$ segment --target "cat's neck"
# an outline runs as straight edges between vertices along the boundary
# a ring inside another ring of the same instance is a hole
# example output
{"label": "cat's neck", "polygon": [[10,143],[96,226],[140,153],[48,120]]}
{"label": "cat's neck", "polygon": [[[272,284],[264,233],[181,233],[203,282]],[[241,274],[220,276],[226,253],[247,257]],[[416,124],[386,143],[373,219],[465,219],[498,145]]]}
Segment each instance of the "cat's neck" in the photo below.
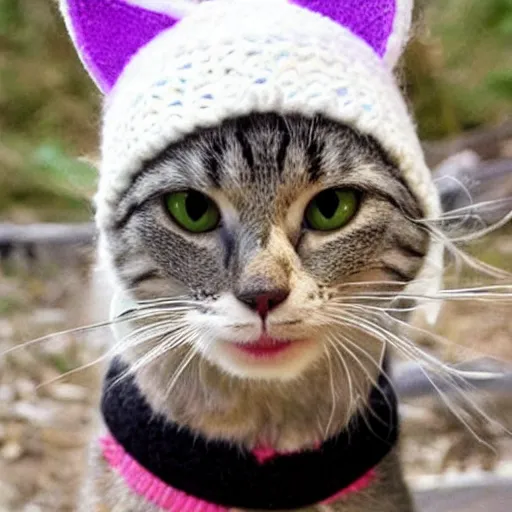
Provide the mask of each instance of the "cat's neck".
{"label": "cat's neck", "polygon": [[[169,390],[169,383],[176,370],[173,360],[156,362],[137,372],[136,380],[144,396],[154,411],[162,414],[170,421],[186,426],[207,438],[228,440],[249,449],[265,447],[284,452],[301,450],[314,447],[344,429],[353,414],[364,405],[370,386],[367,381],[349,381],[339,368],[331,368],[325,363],[319,362],[300,379],[284,382],[247,380],[227,375],[199,357],[181,373],[178,385]],[[355,400],[354,393],[358,394],[360,398]]]}

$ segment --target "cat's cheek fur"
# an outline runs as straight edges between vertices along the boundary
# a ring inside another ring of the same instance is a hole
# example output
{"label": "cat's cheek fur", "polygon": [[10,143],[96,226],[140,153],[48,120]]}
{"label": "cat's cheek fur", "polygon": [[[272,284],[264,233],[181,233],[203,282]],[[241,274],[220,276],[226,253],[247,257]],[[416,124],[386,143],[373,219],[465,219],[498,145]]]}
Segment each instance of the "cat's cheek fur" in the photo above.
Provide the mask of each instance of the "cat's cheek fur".
{"label": "cat's cheek fur", "polygon": [[[223,293],[206,310],[187,313],[187,323],[200,334],[193,340],[201,355],[225,372],[241,378],[273,380],[291,380],[297,377],[316,360],[321,356],[323,343],[320,339],[312,336],[313,332],[310,326],[300,325],[293,329],[293,336],[290,335],[290,327],[281,328],[279,318],[288,319],[295,308],[286,303],[268,316],[265,328],[269,335],[279,339],[291,339],[291,345],[281,353],[262,358],[255,358],[238,349],[235,344],[258,340],[264,331],[260,316],[243,305],[230,293]],[[287,336],[278,336],[278,332],[286,332]]]}

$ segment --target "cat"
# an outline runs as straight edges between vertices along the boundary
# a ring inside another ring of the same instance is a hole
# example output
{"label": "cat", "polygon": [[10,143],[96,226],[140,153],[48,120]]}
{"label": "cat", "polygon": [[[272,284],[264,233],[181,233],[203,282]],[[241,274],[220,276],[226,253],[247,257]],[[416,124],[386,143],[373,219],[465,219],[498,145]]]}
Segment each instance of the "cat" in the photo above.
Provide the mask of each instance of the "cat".
{"label": "cat", "polygon": [[[354,294],[381,290],[399,292],[418,275],[429,247],[429,235],[415,220],[423,218],[422,209],[397,169],[373,138],[320,116],[309,118],[298,115],[252,114],[197,133],[169,147],[146,166],[117,205],[115,226],[103,233],[118,280],[137,300],[158,305],[158,299],[168,299],[168,314],[132,322],[141,330],[137,346],[120,347],[121,357],[134,371],[136,383],[154,412],[209,439],[223,439],[251,450],[263,443],[280,452],[308,450],[349,426],[350,418],[365,407],[368,393],[378,379],[384,344],[364,327],[365,312],[353,314]],[[404,482],[396,448],[376,468],[377,477],[366,489],[331,504],[299,509],[307,511],[360,512],[412,512],[412,501]],[[104,460],[96,438],[92,441],[90,472],[79,510],[155,512],[159,509],[135,494]],[[213,225],[204,232],[192,233],[173,215],[172,198],[175,190],[188,190],[184,208],[196,218],[209,210],[215,211]],[[263,354],[244,350],[236,343],[251,342],[263,333],[274,339],[291,341],[280,350]],[[316,223],[315,214],[328,220],[339,207],[350,210],[340,228],[322,231]],[[162,343],[160,332],[143,331],[165,319],[164,331],[178,333]],[[173,311],[173,298],[182,306]],[[350,321],[362,322],[359,328]]]}
{"label": "cat", "polygon": [[[101,402],[103,429],[91,445],[91,471],[80,504],[83,510],[121,511],[224,512],[231,510],[294,510],[410,512],[414,509],[397,457],[399,432],[397,398],[390,383],[388,344],[411,357],[419,354],[412,343],[393,334],[408,313],[403,300],[438,293],[442,273],[443,243],[429,225],[442,215],[440,200],[393,71],[407,41],[413,9],[412,0],[353,1],[223,0],[200,2],[185,0],[60,0],[67,27],[83,63],[106,98],[102,118],[102,150],[96,208],[100,261],[114,285],[111,319],[114,337]],[[427,308],[428,320],[435,318],[437,308]],[[390,315],[399,309],[399,323]]]}

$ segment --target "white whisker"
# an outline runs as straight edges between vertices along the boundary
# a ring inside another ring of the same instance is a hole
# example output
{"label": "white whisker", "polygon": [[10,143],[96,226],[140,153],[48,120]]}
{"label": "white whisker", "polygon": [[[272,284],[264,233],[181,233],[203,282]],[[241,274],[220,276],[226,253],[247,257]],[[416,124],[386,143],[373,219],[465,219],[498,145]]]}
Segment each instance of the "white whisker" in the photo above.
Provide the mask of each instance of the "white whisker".
{"label": "white whisker", "polygon": [[392,387],[392,381],[382,367],[368,352],[351,340],[348,336],[342,335],[343,343],[340,343],[340,347],[348,353],[352,358],[361,368],[375,388],[379,390],[390,410],[392,407],[385,393],[381,389],[379,384],[375,377],[371,375],[367,368],[363,365],[358,357],[345,345],[347,344],[365,355],[368,360],[374,365],[379,372],[388,382]]}
{"label": "white whisker", "polygon": [[181,362],[179,366],[175,372],[171,381],[167,389],[165,394],[166,398],[170,395],[176,383],[182,374],[195,356],[198,352],[196,348],[192,346],[189,351],[187,355]]}
{"label": "white whisker", "polygon": [[452,402],[434,381],[427,372],[427,368],[435,374],[437,379],[441,379],[459,393],[467,405],[482,418],[506,431],[505,427],[493,419],[464,393],[465,389],[472,389],[472,385],[465,379],[479,377],[496,377],[499,373],[489,372],[469,372],[450,367],[420,349],[411,341],[406,338],[401,338],[382,326],[358,315],[352,314],[344,309],[335,315],[331,315],[332,321],[341,325],[360,330],[369,334],[384,343],[388,343],[400,353],[412,360],[419,362],[421,370],[432,384],[442,399],[458,419],[473,433],[472,429],[468,426],[466,421],[454,407]]}
{"label": "white whisker", "polygon": [[328,362],[329,374],[329,380],[331,396],[331,409],[329,418],[324,430],[324,437],[327,438],[334,419],[335,412],[336,406],[336,400],[337,396],[335,390],[333,373],[331,355],[327,348],[324,345],[324,351],[326,358]]}
{"label": "white whisker", "polygon": [[355,409],[354,404],[360,394],[360,390],[355,390],[358,392],[354,394],[354,387],[351,373],[343,355],[339,350],[334,340],[329,336],[328,341],[331,345],[337,354],[342,365],[346,376],[349,394],[349,403],[347,409],[347,416],[346,421],[348,421],[351,415]]}
{"label": "white whisker", "polygon": [[457,218],[466,214],[474,212],[477,210],[483,210],[489,208],[489,210],[503,208],[503,205],[512,204],[512,197],[501,198],[493,200],[483,201],[479,203],[472,203],[465,206],[454,209],[452,209],[438,217],[419,219],[413,219],[409,217],[407,218],[410,220],[417,223],[423,223],[428,224],[434,222],[441,222],[446,219]]}

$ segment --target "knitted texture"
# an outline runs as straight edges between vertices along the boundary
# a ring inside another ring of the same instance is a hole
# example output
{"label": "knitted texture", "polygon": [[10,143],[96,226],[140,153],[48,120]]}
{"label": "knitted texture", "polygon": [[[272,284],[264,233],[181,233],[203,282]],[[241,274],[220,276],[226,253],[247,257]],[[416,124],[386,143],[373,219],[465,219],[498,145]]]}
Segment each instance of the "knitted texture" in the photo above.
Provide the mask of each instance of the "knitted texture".
{"label": "knitted texture", "polygon": [[347,28],[369,44],[379,56],[383,57],[386,51],[387,40],[393,29],[396,7],[394,0],[367,0],[363,2],[359,0],[329,1],[321,0],[295,0],[294,3],[326,16]]}
{"label": "knitted texture", "polygon": [[[227,512],[231,509],[202,500],[172,487],[153,475],[128,454],[120,444],[112,436],[108,435],[100,439],[102,453],[105,460],[123,479],[129,488],[135,493],[166,512],[182,512],[189,510],[196,512]],[[375,470],[371,469],[364,475],[351,484],[323,502],[322,504],[331,504],[368,488],[375,479]]]}
{"label": "knitted texture", "polygon": [[[224,120],[256,112],[297,113],[307,116],[321,115],[373,136],[401,170],[405,179],[420,203],[426,218],[437,218],[440,214],[439,198],[423,156],[413,123],[392,73],[392,68],[406,43],[412,8],[412,0],[323,1],[318,0],[215,0],[199,3],[180,0],[182,20],[178,22],[171,16],[180,14],[173,0],[69,0],[62,0],[68,25],[82,58],[97,81],[109,91],[103,117],[102,158],[97,204],[97,223],[101,231],[113,225],[118,201],[144,166],[170,145],[199,129],[218,125]],[[424,270],[409,291],[436,292],[442,265],[442,248],[440,242],[432,242]],[[157,13],[141,9],[140,5],[159,5]],[[102,11],[111,14],[109,21],[100,20]]]}
{"label": "knitted texture", "polygon": [[323,114],[333,120],[349,124],[364,133],[372,134],[401,168],[409,184],[420,200],[426,214],[438,214],[437,197],[406,107],[389,69],[369,46],[344,27],[327,18],[279,0],[243,0],[233,3],[219,1],[203,3],[172,29],[162,33],[143,48],[128,64],[109,98],[104,118],[102,171],[98,199],[98,221],[101,228],[112,221],[112,209],[142,166],[172,143],[200,128],[213,126],[228,118],[258,112],[301,113],[305,115]]}
{"label": "knitted texture", "polygon": [[[126,375],[127,367],[120,359],[113,359],[106,376],[101,404],[103,419],[108,432],[102,446],[105,459],[119,473],[130,488],[150,501],[164,503],[173,511],[177,502],[199,503],[201,507],[211,504],[227,507],[262,510],[293,510],[319,503],[326,503],[358,491],[371,484],[378,466],[396,445],[399,436],[397,396],[383,372],[368,397],[367,408],[354,415],[345,429],[314,447],[296,452],[275,452],[268,448],[254,451],[224,440],[208,439],[184,426],[172,422],[154,411],[141,393],[133,376]],[[387,364],[384,360],[383,366],[386,373]]]}
{"label": "knitted texture", "polygon": [[[126,65],[136,52],[160,33],[174,26],[177,21],[190,14],[200,0],[60,0],[68,27],[84,64],[100,89],[105,93],[109,92]],[[392,68],[398,59],[406,40],[411,16],[411,0],[368,0],[363,3],[357,0],[330,1],[320,0],[287,0],[310,10],[326,16],[349,29],[355,35],[361,38]]]}
{"label": "knitted texture", "polygon": [[100,440],[103,456],[110,467],[117,471],[132,491],[154,505],[167,512],[182,512],[187,509],[196,512],[229,512],[229,508],[213,504],[189,495],[166,484],[153,475],[133,459],[112,436],[105,436]]}
{"label": "knitted texture", "polygon": [[[161,32],[173,26],[176,20],[166,15],[149,11],[136,6],[129,5],[122,0],[99,0],[93,4],[88,0],[76,0],[63,3],[63,9],[67,20],[85,20],[80,23],[74,23],[74,37],[78,52],[84,64],[100,89],[105,92],[110,90],[122,72],[128,60],[143,46]],[[117,41],[115,45],[111,44],[113,39]]]}

